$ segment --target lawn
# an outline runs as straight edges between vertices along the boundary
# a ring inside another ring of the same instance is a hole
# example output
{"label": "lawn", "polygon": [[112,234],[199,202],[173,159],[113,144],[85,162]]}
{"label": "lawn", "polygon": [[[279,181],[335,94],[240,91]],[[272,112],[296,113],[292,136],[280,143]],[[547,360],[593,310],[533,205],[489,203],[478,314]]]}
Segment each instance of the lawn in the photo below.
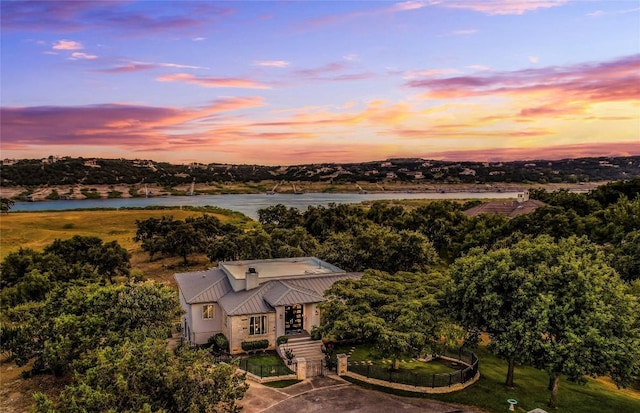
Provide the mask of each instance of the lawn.
{"label": "lawn", "polygon": [[[422,395],[417,393],[405,392],[358,383],[364,386],[404,396],[427,397],[442,401],[476,406],[491,412],[504,412],[508,409],[507,399],[516,399],[518,403],[516,411],[525,412],[538,408],[550,411],[547,405],[550,395],[547,389],[548,377],[545,372],[526,366],[517,366],[515,372],[515,388],[511,389],[503,385],[506,375],[506,363],[489,353],[483,345],[474,351],[480,360],[480,378],[479,382],[462,391],[440,395]],[[609,380],[588,378],[585,385],[571,383],[562,377],[558,397],[559,407],[552,411],[560,413],[579,413],[595,411],[606,413],[640,412],[640,391],[628,389],[617,389]],[[353,355],[358,358],[369,353],[366,348],[357,348]]]}
{"label": "lawn", "polygon": [[[403,357],[400,361],[400,367],[399,371],[409,372],[415,374],[432,374],[451,373],[466,366],[460,365],[457,367],[452,367],[451,362],[439,359],[428,362],[421,361],[407,357]],[[349,358],[350,363],[367,363],[371,362],[372,365],[391,367],[394,360],[388,358],[387,359],[376,357],[372,350],[371,345],[367,344],[357,345]],[[352,346],[337,346],[334,354],[348,354]]]}
{"label": "lawn", "polygon": [[273,352],[269,352],[262,354],[244,357],[239,360],[239,367],[244,370],[261,377],[281,376],[282,375],[294,374],[295,372],[287,367],[279,356]]}

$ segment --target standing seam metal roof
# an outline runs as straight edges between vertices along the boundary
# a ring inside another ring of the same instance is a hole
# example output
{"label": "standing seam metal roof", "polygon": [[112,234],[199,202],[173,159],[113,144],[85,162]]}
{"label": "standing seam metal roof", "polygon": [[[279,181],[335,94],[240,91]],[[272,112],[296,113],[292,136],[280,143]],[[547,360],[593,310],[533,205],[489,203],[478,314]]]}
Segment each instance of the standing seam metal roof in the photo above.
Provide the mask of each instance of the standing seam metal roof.
{"label": "standing seam metal roof", "polygon": [[258,314],[271,312],[275,311],[273,307],[269,306],[264,299],[264,294],[273,287],[272,283],[268,282],[254,289],[247,291],[231,292],[220,299],[218,303],[228,315],[235,315]]}
{"label": "standing seam metal roof", "polygon": [[272,306],[278,306],[299,304],[314,303],[324,301],[323,297],[314,291],[304,288],[296,287],[289,284],[285,281],[275,281],[274,284],[276,284],[273,288],[264,295],[264,299]]}
{"label": "standing seam metal roof", "polygon": [[237,315],[260,314],[275,312],[274,307],[278,306],[321,302],[325,300],[323,296],[325,291],[337,281],[347,279],[358,279],[362,277],[362,273],[344,273],[328,276],[312,276],[303,278],[268,281],[251,290],[234,292],[225,273],[217,267],[205,271],[186,273],[176,273],[174,277],[185,300],[188,304],[211,302],[217,302],[228,315]]}
{"label": "standing seam metal roof", "polygon": [[226,274],[217,268],[213,268],[205,271],[186,273],[176,273],[174,277],[185,300],[189,304],[209,302],[216,302],[232,290]]}

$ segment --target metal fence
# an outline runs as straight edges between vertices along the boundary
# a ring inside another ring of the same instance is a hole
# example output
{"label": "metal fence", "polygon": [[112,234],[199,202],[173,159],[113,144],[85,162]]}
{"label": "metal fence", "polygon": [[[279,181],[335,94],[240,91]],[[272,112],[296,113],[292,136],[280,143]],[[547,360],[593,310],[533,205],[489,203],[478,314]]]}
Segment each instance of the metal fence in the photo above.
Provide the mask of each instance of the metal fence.
{"label": "metal fence", "polygon": [[420,373],[413,373],[408,371],[396,370],[386,366],[372,365],[358,365],[352,364],[348,366],[348,370],[366,377],[396,383],[424,387],[449,387],[455,384],[464,383],[472,379],[478,373],[478,358],[473,352],[462,349],[455,351],[446,351],[443,356],[455,359],[467,365],[465,368],[451,373],[430,374]]}
{"label": "metal fence", "polygon": [[239,359],[239,368],[245,371],[253,374],[261,378],[269,377],[282,376],[286,375],[295,374],[295,371],[290,368],[296,369],[294,365],[288,367],[282,364],[267,365],[256,363],[252,363],[250,358]]}

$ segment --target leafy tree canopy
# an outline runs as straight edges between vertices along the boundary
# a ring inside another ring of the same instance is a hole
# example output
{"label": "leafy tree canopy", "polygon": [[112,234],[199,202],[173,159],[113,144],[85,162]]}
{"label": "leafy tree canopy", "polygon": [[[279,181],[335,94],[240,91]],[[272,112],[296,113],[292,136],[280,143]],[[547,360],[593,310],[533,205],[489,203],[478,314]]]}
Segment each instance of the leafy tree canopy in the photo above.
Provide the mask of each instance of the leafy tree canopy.
{"label": "leafy tree canopy", "polygon": [[640,333],[638,329],[638,301],[625,292],[626,288],[614,269],[608,265],[602,250],[585,237],[572,237],[555,241],[547,235],[530,240],[522,240],[511,247],[492,251],[475,250],[455,262],[451,271],[454,285],[451,302],[458,318],[465,327],[488,331],[492,341],[491,347],[500,357],[530,361],[549,373],[552,393],[550,405],[555,408],[560,374],[574,381],[582,381],[584,375],[610,375],[618,385],[626,385],[638,365],[640,354]]}
{"label": "leafy tree canopy", "polygon": [[97,347],[115,345],[128,338],[141,340],[145,338],[166,338],[169,334],[173,322],[182,312],[174,292],[171,288],[159,284],[149,283],[130,283],[105,286],[94,284],[84,286],[58,287],[48,294],[43,302],[13,307],[5,315],[6,321],[1,328],[3,349],[12,353],[17,364],[23,365],[34,358],[33,370],[37,372],[52,372],[58,375],[67,372],[73,362],[80,359]]}
{"label": "leafy tree canopy", "polygon": [[335,283],[325,294],[328,300],[321,304],[322,314],[321,332],[324,337],[337,340],[352,339],[374,342],[376,350],[386,357],[392,357],[397,361],[403,354],[415,355],[433,352],[446,331],[450,336],[455,333],[441,303],[449,281],[447,277],[438,272],[422,273],[399,272],[393,275],[381,271],[367,270],[360,280],[349,279]]}
{"label": "leafy tree canopy", "polygon": [[[169,413],[202,412],[238,413],[240,409],[235,402],[243,397],[248,387],[244,381],[245,377],[236,373],[235,367],[224,363],[216,363],[209,352],[181,347],[175,355],[167,351],[165,341],[147,339],[140,341],[126,341],[113,347],[100,348],[83,360],[83,367],[77,371],[72,383],[65,388],[60,395],[56,411],[60,413],[85,412],[165,412]],[[38,403],[37,413],[50,412],[54,404],[41,394],[36,396]]]}

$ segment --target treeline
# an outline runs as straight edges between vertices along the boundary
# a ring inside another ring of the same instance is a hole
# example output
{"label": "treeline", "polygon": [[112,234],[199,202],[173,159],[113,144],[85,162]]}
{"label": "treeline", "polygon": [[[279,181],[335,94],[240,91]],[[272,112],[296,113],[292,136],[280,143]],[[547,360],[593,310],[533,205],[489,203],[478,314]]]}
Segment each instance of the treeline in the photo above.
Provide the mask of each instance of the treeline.
{"label": "treeline", "polygon": [[317,256],[348,271],[361,271],[370,268],[391,272],[404,271],[423,271],[435,264],[448,265],[475,247],[488,248],[546,234],[557,240],[573,236],[585,236],[592,242],[601,246],[606,253],[609,264],[615,268],[623,279],[630,282],[640,278],[640,248],[636,248],[640,239],[640,178],[601,186],[588,193],[574,193],[564,190],[555,191],[531,190],[531,196],[547,203],[531,213],[508,219],[502,215],[482,214],[471,218],[462,212],[478,201],[461,204],[450,200],[436,201],[412,210],[378,201],[368,207],[346,204],[309,207],[305,212],[279,204],[258,211],[260,227],[243,231],[231,225],[223,225],[214,217],[207,216],[181,221],[170,217],[154,218],[137,222],[136,239],[151,257],[177,255],[187,263],[189,254],[198,253],[206,254],[212,262],[224,260],[261,259],[303,256]]}
{"label": "treeline", "polygon": [[346,164],[314,164],[283,167],[254,165],[203,164],[178,165],[148,160],[64,158],[28,159],[11,162],[2,162],[0,184],[4,186],[84,185],[155,184],[167,187],[195,183],[258,182],[264,180],[344,183],[367,182],[376,183],[386,181],[433,183],[570,183],[626,179],[640,175],[640,157],[630,157],[565,159],[553,161],[471,162],[454,162],[417,159],[394,159],[386,161]]}

